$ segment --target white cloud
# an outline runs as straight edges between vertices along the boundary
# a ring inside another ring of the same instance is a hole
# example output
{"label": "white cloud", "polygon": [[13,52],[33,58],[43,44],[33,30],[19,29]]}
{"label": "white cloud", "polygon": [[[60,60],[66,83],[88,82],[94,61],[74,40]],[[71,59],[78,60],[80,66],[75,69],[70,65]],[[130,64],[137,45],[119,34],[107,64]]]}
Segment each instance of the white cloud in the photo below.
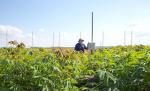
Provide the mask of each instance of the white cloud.
{"label": "white cloud", "polygon": [[[27,47],[31,47],[32,43],[32,32],[30,33],[25,33],[25,31],[19,28],[9,25],[0,25],[0,47],[2,46],[6,46],[6,32],[7,34],[7,42],[13,40],[17,40],[19,42],[23,42],[25,43]],[[49,45],[46,44],[47,40],[46,42],[47,38],[46,37],[40,38],[42,37],[38,38],[40,37],[34,32],[36,34],[33,34],[33,40],[34,46],[41,46],[45,47]],[[38,33],[39,32],[43,32],[46,30],[42,29],[39,29]]]}
{"label": "white cloud", "polygon": [[20,29],[16,27],[8,25],[0,25],[0,32],[2,33],[6,33],[6,32],[11,35],[15,35],[22,34],[23,31]]}
{"label": "white cloud", "polygon": [[21,42],[24,37],[23,32],[24,31],[16,27],[9,25],[0,25],[0,37],[1,35],[0,40],[0,46],[6,46],[6,40],[7,38],[7,42],[12,40],[16,40]]}
{"label": "white cloud", "polygon": [[[30,33],[26,33],[23,30],[13,26],[0,25],[0,46],[5,46],[6,32],[7,30],[8,34],[8,41],[11,40],[16,40],[20,42],[24,42],[27,46],[28,47],[30,47],[32,44],[32,32]],[[149,45],[150,43],[149,41],[150,37],[150,27],[144,23],[132,23],[128,25],[126,29],[126,44],[130,44],[130,37],[131,29],[133,32],[133,44],[142,44]],[[96,44],[96,46],[100,46],[100,45],[102,41],[102,31],[104,31],[104,46],[121,45],[123,45],[124,41],[124,31],[123,29],[117,30],[113,28],[110,30],[105,30],[105,28],[102,30],[96,31],[96,29],[95,27],[94,34],[94,41]],[[43,32],[46,30],[42,29],[39,29],[39,31],[36,31],[33,35],[33,40],[34,46],[47,47],[52,47],[53,45],[53,32]],[[80,38],[80,32],[75,32],[69,31],[71,32],[60,32],[60,46],[67,47],[65,46],[70,46],[72,47],[77,43],[79,38]],[[87,32],[83,31],[85,32],[81,32],[81,39],[82,37],[85,41],[84,43],[86,44],[91,41],[91,32],[89,31]],[[54,46],[59,46],[59,32],[55,32],[54,41]]]}
{"label": "white cloud", "polygon": [[42,28],[38,30],[40,31],[38,32],[43,32],[47,31],[43,28]]}
{"label": "white cloud", "polygon": [[132,23],[128,25],[127,30],[130,30],[142,32],[150,32],[149,29],[150,31],[150,27],[148,22],[134,22],[136,23]]}

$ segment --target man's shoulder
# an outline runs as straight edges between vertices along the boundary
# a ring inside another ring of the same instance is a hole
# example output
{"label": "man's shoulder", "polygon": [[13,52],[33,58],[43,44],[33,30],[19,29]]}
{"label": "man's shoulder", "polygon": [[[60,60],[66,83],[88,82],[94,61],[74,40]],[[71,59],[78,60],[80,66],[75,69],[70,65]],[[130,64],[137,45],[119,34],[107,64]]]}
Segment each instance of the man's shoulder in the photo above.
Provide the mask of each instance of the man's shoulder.
{"label": "man's shoulder", "polygon": [[84,42],[83,45],[85,45]]}
{"label": "man's shoulder", "polygon": [[76,43],[76,45],[80,45],[80,43]]}
{"label": "man's shoulder", "polygon": [[85,46],[84,42],[82,45]]}

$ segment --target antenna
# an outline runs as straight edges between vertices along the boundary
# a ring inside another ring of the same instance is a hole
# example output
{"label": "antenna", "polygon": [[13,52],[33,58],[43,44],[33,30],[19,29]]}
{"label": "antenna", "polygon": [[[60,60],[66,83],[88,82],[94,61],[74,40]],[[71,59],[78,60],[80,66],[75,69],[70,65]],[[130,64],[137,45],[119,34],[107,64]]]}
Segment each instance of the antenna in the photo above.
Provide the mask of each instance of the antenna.
{"label": "antenna", "polygon": [[93,11],[92,13],[92,32],[91,39],[91,43],[93,43]]}
{"label": "antenna", "polygon": [[126,44],[126,31],[124,31],[124,47]]}

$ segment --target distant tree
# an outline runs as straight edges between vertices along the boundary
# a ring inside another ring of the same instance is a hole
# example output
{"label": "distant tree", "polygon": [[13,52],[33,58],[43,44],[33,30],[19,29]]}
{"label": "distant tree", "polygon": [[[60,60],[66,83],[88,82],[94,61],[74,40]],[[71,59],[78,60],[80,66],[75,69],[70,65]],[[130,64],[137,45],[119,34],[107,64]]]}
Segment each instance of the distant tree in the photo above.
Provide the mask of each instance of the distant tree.
{"label": "distant tree", "polygon": [[24,43],[23,42],[19,43],[15,40],[7,42],[11,45],[12,45],[17,48],[25,48],[26,47]]}

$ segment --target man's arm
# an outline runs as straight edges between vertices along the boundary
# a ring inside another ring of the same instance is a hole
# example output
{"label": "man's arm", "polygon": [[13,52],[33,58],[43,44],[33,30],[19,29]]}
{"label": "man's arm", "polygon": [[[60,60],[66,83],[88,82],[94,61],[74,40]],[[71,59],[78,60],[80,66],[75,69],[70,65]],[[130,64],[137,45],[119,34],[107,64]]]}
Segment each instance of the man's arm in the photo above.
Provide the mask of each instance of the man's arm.
{"label": "man's arm", "polygon": [[75,50],[78,51],[79,51],[79,45],[77,43],[75,46]]}
{"label": "man's arm", "polygon": [[77,50],[77,45],[76,43],[74,50]]}

